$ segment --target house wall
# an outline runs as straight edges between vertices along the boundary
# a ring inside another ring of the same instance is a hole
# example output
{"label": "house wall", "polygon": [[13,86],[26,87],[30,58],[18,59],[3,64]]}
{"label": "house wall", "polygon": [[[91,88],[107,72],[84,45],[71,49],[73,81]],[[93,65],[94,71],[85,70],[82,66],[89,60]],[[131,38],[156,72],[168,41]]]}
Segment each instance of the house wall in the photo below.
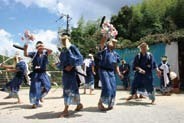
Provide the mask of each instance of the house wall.
{"label": "house wall", "polygon": [[168,63],[169,63],[171,67],[171,71],[174,71],[179,77],[179,70],[178,55],[178,42],[171,42],[170,46],[169,44],[166,44],[165,53],[165,54],[168,58]]}

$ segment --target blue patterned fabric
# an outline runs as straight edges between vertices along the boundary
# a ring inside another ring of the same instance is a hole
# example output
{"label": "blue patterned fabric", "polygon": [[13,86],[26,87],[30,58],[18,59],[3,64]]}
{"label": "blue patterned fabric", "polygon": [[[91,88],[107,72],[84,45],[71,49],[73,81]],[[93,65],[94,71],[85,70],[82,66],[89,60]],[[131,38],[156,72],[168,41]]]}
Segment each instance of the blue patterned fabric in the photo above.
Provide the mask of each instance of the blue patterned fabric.
{"label": "blue patterned fabric", "polygon": [[119,56],[115,51],[111,51],[107,48],[106,48],[98,53],[99,61],[99,74],[100,80],[102,84],[102,90],[100,99],[102,102],[102,103],[106,104],[110,107],[112,107],[114,104],[116,93],[116,82],[115,71],[114,69],[116,65],[120,62]]}
{"label": "blue patterned fabric", "polygon": [[27,69],[26,67],[26,63],[24,61],[20,61],[20,62],[16,64],[16,69],[18,72],[17,71],[14,77],[9,83],[9,85],[11,93],[16,93],[14,94],[18,93],[19,89],[20,89],[20,85],[21,85],[24,79],[24,75]]}
{"label": "blue patterned fabric", "polygon": [[[154,95],[153,80],[152,70],[156,68],[157,66],[157,65],[152,54],[150,53],[146,53],[146,55],[142,55],[140,52],[135,58],[133,64],[133,68],[135,71],[134,79],[132,85],[131,89],[131,93],[132,95],[136,93],[136,91],[138,91],[142,92],[146,91],[151,100],[154,100],[155,99]],[[139,71],[136,71],[135,67],[139,67],[143,69],[147,73],[143,74],[139,73]]]}
{"label": "blue patterned fabric", "polygon": [[[62,70],[63,70],[62,82],[63,86],[63,91],[64,101],[65,105],[76,104],[76,105],[80,104],[80,98],[78,85],[76,77],[77,75],[75,69],[75,67],[83,64],[83,57],[77,48],[73,45],[71,45],[68,49],[64,48],[62,50],[60,56],[60,64],[59,62],[58,67]],[[64,68],[68,66],[73,66],[73,69],[70,71],[66,71]]]}
{"label": "blue patterned fabric", "polygon": [[46,95],[49,91],[51,87],[51,83],[49,78],[47,74],[46,73],[46,66],[48,63],[48,57],[47,53],[43,53],[40,57],[39,54],[36,52],[31,52],[27,55],[32,58],[33,58],[32,62],[33,68],[32,66],[33,72],[29,75],[31,79],[31,83],[29,96],[30,98],[30,102],[33,104],[39,105],[39,100]]}

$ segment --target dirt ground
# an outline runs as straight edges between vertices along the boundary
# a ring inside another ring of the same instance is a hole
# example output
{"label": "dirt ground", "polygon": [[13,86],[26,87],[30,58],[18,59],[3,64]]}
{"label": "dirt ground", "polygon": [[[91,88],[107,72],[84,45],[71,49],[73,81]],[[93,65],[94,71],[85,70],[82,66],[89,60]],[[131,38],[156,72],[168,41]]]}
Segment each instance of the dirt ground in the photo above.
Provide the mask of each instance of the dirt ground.
{"label": "dirt ground", "polygon": [[22,99],[23,103],[21,104],[15,104],[16,99],[4,99],[8,94],[4,92],[0,92],[0,123],[43,123],[41,122],[48,123],[90,123],[148,123],[184,123],[184,94],[173,94],[170,96],[162,96],[156,93],[156,104],[151,106],[149,98],[133,100],[126,102],[125,98],[129,97],[129,92],[120,90],[117,91],[116,102],[114,109],[106,112],[102,112],[97,109],[97,105],[101,90],[95,90],[93,95],[88,94],[84,95],[82,89],[80,89],[81,97],[81,101],[84,105],[84,109],[79,112],[74,112],[75,106],[70,106],[70,116],[65,118],[57,118],[60,114],[64,107],[63,98],[61,98],[62,92],[62,88],[53,88],[46,97],[42,106],[36,109],[32,109],[29,100],[29,89],[20,89],[20,95]]}

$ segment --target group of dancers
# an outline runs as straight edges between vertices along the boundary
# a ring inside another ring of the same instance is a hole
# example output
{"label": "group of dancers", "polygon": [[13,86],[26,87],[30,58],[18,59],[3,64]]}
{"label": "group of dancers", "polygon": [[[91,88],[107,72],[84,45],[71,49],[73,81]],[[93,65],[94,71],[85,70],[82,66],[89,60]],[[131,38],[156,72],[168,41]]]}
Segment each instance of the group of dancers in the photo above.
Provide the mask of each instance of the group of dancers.
{"label": "group of dancers", "polygon": [[[60,62],[56,66],[63,71],[62,80],[63,91],[64,103],[65,107],[60,116],[61,117],[65,117],[69,115],[68,109],[71,104],[77,105],[75,111],[79,111],[83,109],[83,105],[80,100],[79,86],[77,80],[77,76],[79,72],[77,68],[85,63],[85,69],[86,73],[85,77],[87,84],[86,82],[85,90],[87,85],[90,85],[90,94],[92,94],[94,79],[93,75],[98,74],[102,85],[101,90],[101,94],[98,103],[98,109],[102,111],[112,110],[114,106],[115,102],[116,92],[116,74],[121,78],[123,78],[123,75],[120,71],[118,64],[121,62],[120,57],[116,51],[114,50],[116,46],[117,41],[114,37],[109,38],[109,37],[103,35],[100,42],[100,46],[99,50],[97,54],[98,62],[96,65],[98,66],[98,71],[94,72],[94,63],[93,56],[89,54],[89,59],[83,60],[83,57],[78,48],[70,42],[70,35],[67,33],[63,33],[60,37],[62,47],[59,58]],[[46,67],[49,62],[48,57],[52,52],[52,50],[45,47],[43,41],[37,41],[36,46],[37,52],[27,52],[28,44],[25,44],[24,49],[24,57],[31,57],[32,67],[32,71],[29,75],[31,83],[30,84],[30,89],[29,96],[31,105],[32,103],[32,108],[36,108],[40,106],[40,102],[43,102],[43,99],[48,93],[51,88],[51,83],[49,78],[46,72]],[[161,70],[165,69],[165,62],[158,67],[155,61],[154,56],[148,51],[149,49],[148,45],[144,42],[139,45],[140,52],[135,56],[133,64],[133,68],[135,72],[133,81],[131,87],[131,96],[127,98],[127,101],[133,99],[135,95],[139,93],[146,92],[152,104],[155,102],[155,94],[153,84],[153,70],[157,70],[156,71],[159,77],[161,76]],[[17,56],[18,60],[16,66],[12,69],[8,69],[7,65],[1,64],[1,67],[7,68],[7,71],[11,71],[16,73],[14,78],[10,82],[9,86],[10,90],[10,95],[16,96],[18,99],[18,103],[21,103],[20,96],[19,98],[18,92],[25,75],[27,67],[25,63],[20,56]],[[164,80],[168,72],[163,72]],[[164,87],[168,85],[163,84]],[[86,93],[86,90],[83,91]]]}

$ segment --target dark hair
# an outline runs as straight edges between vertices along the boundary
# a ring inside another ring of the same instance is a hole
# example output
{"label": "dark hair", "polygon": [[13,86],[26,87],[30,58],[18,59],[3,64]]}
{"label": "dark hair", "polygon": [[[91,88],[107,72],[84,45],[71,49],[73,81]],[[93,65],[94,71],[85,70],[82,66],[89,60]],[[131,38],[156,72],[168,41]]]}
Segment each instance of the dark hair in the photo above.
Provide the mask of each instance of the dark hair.
{"label": "dark hair", "polygon": [[64,32],[64,34],[63,32],[61,36],[65,36],[66,35],[70,37],[70,34],[66,32]]}
{"label": "dark hair", "polygon": [[43,42],[41,41],[37,41],[36,45],[39,44],[43,44]]}

